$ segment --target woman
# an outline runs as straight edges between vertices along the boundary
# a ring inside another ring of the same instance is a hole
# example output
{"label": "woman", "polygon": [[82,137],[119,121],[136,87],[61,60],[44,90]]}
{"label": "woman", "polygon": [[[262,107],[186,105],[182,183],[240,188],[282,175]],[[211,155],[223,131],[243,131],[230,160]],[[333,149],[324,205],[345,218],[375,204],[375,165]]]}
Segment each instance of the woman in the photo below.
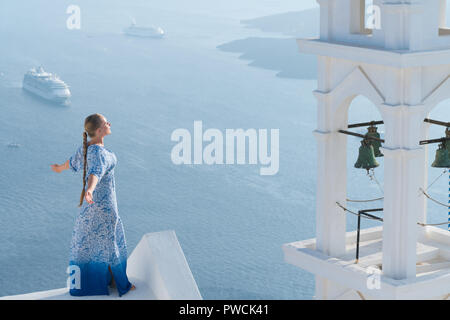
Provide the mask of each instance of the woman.
{"label": "woman", "polygon": [[[80,199],[80,213],[77,218],[72,236],[70,252],[70,270],[74,271],[75,283],[71,283],[70,294],[74,296],[97,295],[109,295],[108,285],[116,286],[120,296],[135,288],[128,280],[126,273],[127,251],[123,227],[118,211],[115,191],[114,168],[117,162],[115,154],[104,147],[104,136],[111,134],[110,124],[102,114],[92,114],[85,119],[83,138],[83,145],[62,165],[55,164],[51,165],[53,171],[60,172],[69,168],[76,173],[83,167],[83,187]],[[91,139],[87,142],[87,134]]]}

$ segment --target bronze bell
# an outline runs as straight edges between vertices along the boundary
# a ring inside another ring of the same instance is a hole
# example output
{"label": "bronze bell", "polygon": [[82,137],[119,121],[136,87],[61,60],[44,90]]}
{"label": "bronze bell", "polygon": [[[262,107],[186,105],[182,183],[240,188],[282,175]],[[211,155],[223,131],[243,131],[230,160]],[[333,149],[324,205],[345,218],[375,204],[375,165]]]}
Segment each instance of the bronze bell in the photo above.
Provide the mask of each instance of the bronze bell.
{"label": "bronze bell", "polygon": [[450,155],[449,147],[450,143],[446,141],[440,144],[438,149],[436,153],[435,161],[432,163],[432,167],[439,168],[450,168],[450,159],[449,155]]}
{"label": "bronze bell", "polygon": [[[384,156],[380,150],[381,144],[381,142],[376,140],[372,140],[368,139],[369,143],[373,146],[374,150],[375,157],[382,157]],[[368,134],[367,132],[366,136],[377,138],[380,139],[380,135],[377,131],[377,127],[373,126],[368,127]]]}
{"label": "bronze bell", "polygon": [[365,140],[361,140],[361,145],[359,149],[359,154],[358,159],[354,166],[356,168],[362,168],[368,170],[379,166],[379,164],[376,160],[375,157],[374,148],[369,141]]}

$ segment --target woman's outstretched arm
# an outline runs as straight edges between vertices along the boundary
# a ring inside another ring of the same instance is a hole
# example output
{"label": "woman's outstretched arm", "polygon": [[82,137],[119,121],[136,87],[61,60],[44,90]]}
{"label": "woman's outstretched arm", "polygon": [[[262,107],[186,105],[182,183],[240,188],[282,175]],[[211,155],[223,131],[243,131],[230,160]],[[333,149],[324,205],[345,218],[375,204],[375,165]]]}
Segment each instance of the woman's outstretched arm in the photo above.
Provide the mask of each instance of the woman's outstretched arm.
{"label": "woman's outstretched arm", "polygon": [[50,165],[52,170],[55,172],[59,173],[65,170],[69,169],[69,161],[71,160],[67,160],[64,164],[60,165],[58,164],[54,164]]}

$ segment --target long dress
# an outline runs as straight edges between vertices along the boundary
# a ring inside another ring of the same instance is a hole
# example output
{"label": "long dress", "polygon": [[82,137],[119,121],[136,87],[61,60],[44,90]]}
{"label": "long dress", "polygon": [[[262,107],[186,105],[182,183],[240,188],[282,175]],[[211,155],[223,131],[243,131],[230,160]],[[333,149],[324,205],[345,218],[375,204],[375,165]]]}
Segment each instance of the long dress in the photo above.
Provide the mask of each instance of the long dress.
{"label": "long dress", "polygon": [[[93,144],[88,146],[87,152],[86,191],[88,184],[88,177],[92,174],[98,177],[98,182],[93,193],[93,203],[89,204],[84,200],[76,220],[71,242],[69,263],[70,283],[70,294],[74,296],[97,295],[109,295],[108,287],[112,279],[109,269],[110,266],[120,296],[131,290],[131,285],[126,274],[127,254],[126,241],[122,222],[118,214],[118,210],[115,189],[114,169],[117,162],[115,154],[102,146]],[[84,161],[83,152],[83,145],[69,158],[70,169],[74,172],[83,172]]]}

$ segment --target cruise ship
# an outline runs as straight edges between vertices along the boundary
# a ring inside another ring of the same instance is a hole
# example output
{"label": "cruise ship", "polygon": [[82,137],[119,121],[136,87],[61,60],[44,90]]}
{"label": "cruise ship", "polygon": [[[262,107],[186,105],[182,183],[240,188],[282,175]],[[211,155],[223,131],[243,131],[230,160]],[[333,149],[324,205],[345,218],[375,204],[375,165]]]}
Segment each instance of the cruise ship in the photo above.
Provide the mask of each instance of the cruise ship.
{"label": "cruise ship", "polygon": [[66,103],[71,96],[69,88],[65,82],[60,79],[55,75],[44,71],[45,70],[41,67],[33,68],[24,75],[23,84],[23,89],[43,98],[52,101],[60,103]]}
{"label": "cruise ship", "polygon": [[135,22],[134,21],[131,25],[123,30],[126,35],[127,35],[139,37],[162,38],[165,34],[165,32],[159,27],[142,27],[136,26]]}

